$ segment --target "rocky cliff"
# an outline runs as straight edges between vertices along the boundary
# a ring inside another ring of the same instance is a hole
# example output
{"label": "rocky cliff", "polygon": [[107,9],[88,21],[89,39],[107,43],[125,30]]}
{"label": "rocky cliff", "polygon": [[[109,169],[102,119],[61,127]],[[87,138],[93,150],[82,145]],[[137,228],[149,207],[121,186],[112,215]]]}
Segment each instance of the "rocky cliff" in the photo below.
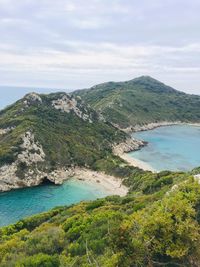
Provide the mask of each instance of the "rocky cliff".
{"label": "rocky cliff", "polygon": [[103,117],[99,115],[88,106],[82,103],[80,98],[74,98],[64,93],[60,93],[47,95],[39,95],[35,93],[30,93],[20,100],[0,112],[0,191],[5,191],[16,188],[38,185],[47,179],[55,184],[59,184],[73,175],[75,166],[92,168],[96,161],[106,157],[112,153],[113,144],[122,142],[126,139],[126,135],[105,121]]}

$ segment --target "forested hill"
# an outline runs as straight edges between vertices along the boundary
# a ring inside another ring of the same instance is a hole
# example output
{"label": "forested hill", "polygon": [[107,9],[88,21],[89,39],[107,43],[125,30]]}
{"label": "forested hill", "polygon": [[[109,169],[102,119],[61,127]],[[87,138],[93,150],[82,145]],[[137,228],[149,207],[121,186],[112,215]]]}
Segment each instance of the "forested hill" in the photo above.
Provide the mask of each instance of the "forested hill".
{"label": "forested hill", "polygon": [[58,93],[47,95],[40,95],[33,93],[27,95],[23,98],[0,112],[0,191],[10,190],[9,189],[40,184],[45,177],[58,184],[61,176],[61,171],[67,171],[70,167],[81,166],[92,168],[96,167],[100,161],[112,155],[112,144],[123,141],[127,136],[108,123],[93,110],[82,103],[80,99],[75,99],[64,93]]}
{"label": "forested hill", "polygon": [[109,121],[120,126],[121,128],[125,128],[129,126],[141,125],[153,122],[170,121],[200,122],[200,96],[190,95],[176,90],[148,76],[144,76],[125,82],[109,82],[97,85],[89,89],[75,91],[72,94],[76,96],[80,96],[85,102],[91,105],[96,111],[100,111]]}

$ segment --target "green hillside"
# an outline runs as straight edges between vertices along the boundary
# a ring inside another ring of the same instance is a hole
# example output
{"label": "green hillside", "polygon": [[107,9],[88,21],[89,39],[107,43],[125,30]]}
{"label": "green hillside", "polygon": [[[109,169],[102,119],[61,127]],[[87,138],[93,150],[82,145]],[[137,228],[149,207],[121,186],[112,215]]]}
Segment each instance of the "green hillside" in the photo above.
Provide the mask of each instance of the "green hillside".
{"label": "green hillside", "polygon": [[62,93],[44,95],[30,94],[0,112],[0,187],[3,182],[17,184],[20,188],[25,181],[26,173],[28,177],[32,176],[34,180],[39,175],[51,173],[55,170],[63,168],[67,169],[72,166],[81,166],[95,168],[96,164],[103,159],[108,158],[113,158],[112,162],[119,160],[112,155],[112,144],[123,141],[126,137],[124,133],[118,130],[108,123],[104,122],[95,111],[82,104],[82,102]]}
{"label": "green hillside", "polygon": [[[50,177],[56,170],[70,168],[76,166],[81,166],[108,173],[120,177],[129,189],[129,193],[124,197],[112,196],[65,207],[58,207],[45,213],[23,219],[12,225],[0,228],[0,267],[131,267],[157,267],[161,266],[172,267],[182,266],[187,267],[200,267],[200,194],[199,177],[194,175],[199,173],[199,167],[189,173],[164,171],[159,173],[146,172],[128,165],[112,153],[112,145],[124,141],[128,136],[113,126],[110,122],[119,124],[123,127],[155,121],[168,120],[198,121],[200,117],[198,109],[199,97],[183,94],[148,77],[142,77],[126,83],[109,83],[81,92],[75,92],[75,97],[62,93],[46,95],[40,95],[32,93],[0,112],[0,189],[4,186],[10,189],[20,187],[35,185],[46,177]],[[91,107],[102,112],[107,119],[111,118],[109,123]],[[82,102],[81,97],[93,106],[88,106]],[[133,100],[138,106],[137,113],[132,104]],[[148,110],[141,112],[142,103]],[[117,114],[114,110],[118,104],[120,108]],[[159,106],[155,108],[153,101]],[[179,102],[180,106],[174,103]]]}
{"label": "green hillside", "polygon": [[118,125],[123,128],[130,126],[147,124],[152,122],[169,121],[200,122],[200,96],[190,95],[178,91],[148,76],[144,76],[125,82],[110,82],[97,85],[89,89],[79,90],[72,93],[75,96],[81,96],[82,99],[97,111],[99,111],[104,115],[106,119],[113,123]]}
{"label": "green hillside", "polygon": [[164,172],[156,174],[133,171],[127,175],[126,183],[130,186],[130,194],[122,198],[114,196],[90,202],[85,202],[67,207],[57,208],[45,213],[22,220],[15,224],[0,229],[0,267],[59,267],[81,267],[97,266],[106,267],[130,267],[163,266],[174,267],[179,266],[198,267],[200,263],[200,187],[189,174]]}

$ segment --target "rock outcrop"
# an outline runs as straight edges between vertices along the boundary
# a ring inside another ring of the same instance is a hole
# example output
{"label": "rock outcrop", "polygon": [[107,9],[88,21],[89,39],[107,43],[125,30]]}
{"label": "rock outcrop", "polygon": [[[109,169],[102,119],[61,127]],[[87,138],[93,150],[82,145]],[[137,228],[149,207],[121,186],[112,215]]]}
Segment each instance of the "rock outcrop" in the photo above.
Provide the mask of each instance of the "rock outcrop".
{"label": "rock outcrop", "polygon": [[[16,160],[16,161],[11,164],[10,165],[6,164],[1,167],[0,168],[0,191],[6,191],[14,188],[18,188],[26,186],[30,186],[32,183],[35,184],[39,184],[41,179],[40,171],[36,168],[35,168],[33,172],[32,170],[28,168],[28,169],[25,167],[30,167],[34,164],[44,161],[45,157],[45,155],[42,146],[37,142],[35,140],[34,134],[29,131],[28,131],[20,138],[22,139],[22,143],[20,146],[21,152],[17,155]],[[24,179],[21,179],[17,173],[20,165],[22,165],[24,169],[23,171],[24,177]],[[33,176],[34,173],[34,178]]]}
{"label": "rock outcrop", "polygon": [[38,185],[47,180],[59,185],[65,180],[74,175],[74,166],[84,166],[91,167],[91,158],[101,159],[105,151],[110,152],[110,148],[114,142],[119,142],[124,139],[124,134],[109,124],[104,122],[104,118],[91,108],[83,103],[79,96],[75,98],[63,92],[44,95],[33,93],[28,94],[1,112],[0,117],[0,191],[7,191],[13,189]]}
{"label": "rock outcrop", "polygon": [[[22,143],[20,147],[22,151],[17,155],[16,161],[9,165],[8,164],[4,165],[0,168],[0,191],[7,191],[18,188],[34,186],[41,184],[45,179],[50,181],[56,184],[62,184],[64,180],[68,179],[70,177],[75,173],[73,168],[66,169],[64,168],[60,168],[50,172],[48,170],[46,171],[40,170],[36,163],[42,163],[45,159],[45,154],[42,147],[39,142],[35,141],[35,136],[31,131],[27,131],[22,137]],[[18,175],[19,168],[23,167],[23,178]]]}
{"label": "rock outcrop", "polygon": [[90,121],[88,122],[92,123],[92,119],[91,119],[89,114],[85,108],[80,109],[76,100],[76,99],[71,97],[66,94],[65,94],[60,98],[52,101],[52,105],[55,109],[60,110],[60,111],[69,113],[69,112],[73,111],[77,116],[85,121]]}
{"label": "rock outcrop", "polygon": [[0,135],[2,135],[6,134],[14,129],[14,127],[7,127],[9,128],[1,129],[0,130]]}
{"label": "rock outcrop", "polygon": [[24,102],[26,105],[30,105],[31,103],[36,102],[42,103],[42,99],[41,98],[38,94],[33,92],[34,93],[31,93],[27,94],[24,98]]}
{"label": "rock outcrop", "polygon": [[195,176],[194,174],[194,178],[200,185],[200,174],[196,174]]}
{"label": "rock outcrop", "polygon": [[146,145],[148,143],[146,142],[141,140],[137,140],[131,137],[129,138],[128,138],[123,142],[119,144],[114,145],[113,148],[113,153],[116,155],[120,155],[124,153],[126,153],[137,150]]}
{"label": "rock outcrop", "polygon": [[0,191],[5,192],[3,191],[8,191],[12,189],[16,189],[20,188],[29,187],[40,185],[44,181],[48,180],[53,183],[57,185],[59,185],[74,175],[74,170],[73,168],[67,169],[62,168],[49,172],[40,171],[39,169],[35,168],[33,170],[29,169],[28,170],[24,175],[24,178],[22,179],[17,176],[17,165],[18,164],[14,163],[11,165],[4,165],[0,170]]}
{"label": "rock outcrop", "polygon": [[22,150],[22,151],[18,156],[18,162],[22,162],[26,164],[28,166],[32,165],[34,163],[41,162],[45,160],[45,154],[41,145],[37,142],[35,140],[34,134],[29,131],[25,133],[22,138],[23,142],[20,146]]}

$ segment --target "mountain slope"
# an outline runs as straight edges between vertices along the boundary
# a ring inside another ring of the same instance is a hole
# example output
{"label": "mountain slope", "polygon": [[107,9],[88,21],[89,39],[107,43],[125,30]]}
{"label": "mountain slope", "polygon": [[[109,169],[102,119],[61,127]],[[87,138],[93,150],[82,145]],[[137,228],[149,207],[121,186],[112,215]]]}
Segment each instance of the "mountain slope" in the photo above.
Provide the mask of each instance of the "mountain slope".
{"label": "mountain slope", "polygon": [[72,93],[75,96],[79,96],[87,103],[97,111],[101,112],[106,119],[114,124],[119,125],[122,129],[131,126],[147,124],[152,122],[171,121],[200,122],[200,96],[190,95],[176,90],[148,76],[144,76],[125,82],[110,82],[98,85],[88,89],[76,91]]}
{"label": "mountain slope", "polygon": [[129,178],[132,185],[132,193],[125,197],[113,196],[89,202],[85,202],[69,207],[61,207],[39,215],[24,219],[15,224],[0,229],[0,267],[38,267],[42,266],[55,267],[63,266],[84,267],[88,266],[117,267],[129,267],[164,266],[173,267],[177,266],[196,267],[200,266],[200,251],[199,247],[200,241],[200,185],[188,174],[163,172],[158,174],[147,173],[138,175],[132,173]]}
{"label": "mountain slope", "polygon": [[73,166],[78,166],[93,167],[100,160],[112,155],[112,147],[114,143],[118,143],[126,139],[126,135],[112,126],[111,124],[107,123],[94,111],[90,108],[86,106],[78,99],[77,100],[64,93],[59,93],[47,95],[40,95],[32,93],[27,95],[22,99],[10,106],[0,112],[0,190],[8,190],[12,188],[35,185],[40,183],[46,178],[56,183],[60,183],[71,173]]}

